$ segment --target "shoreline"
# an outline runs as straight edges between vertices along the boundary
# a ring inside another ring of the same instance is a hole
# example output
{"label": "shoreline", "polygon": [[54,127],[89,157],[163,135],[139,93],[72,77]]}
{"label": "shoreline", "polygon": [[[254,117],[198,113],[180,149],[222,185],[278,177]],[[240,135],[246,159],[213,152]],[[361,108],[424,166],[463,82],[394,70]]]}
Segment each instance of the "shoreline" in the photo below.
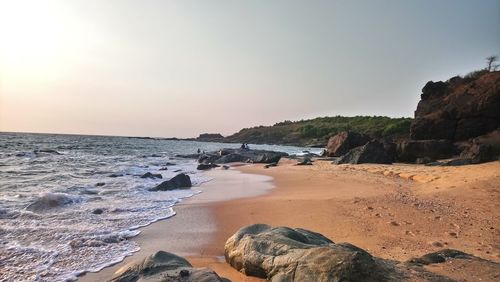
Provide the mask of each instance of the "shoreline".
{"label": "shoreline", "polygon": [[[195,265],[202,261],[206,263],[224,261],[223,254],[221,259],[214,251],[212,247],[213,236],[217,233],[217,226],[213,212],[216,203],[244,198],[252,198],[264,195],[275,188],[272,182],[272,178],[268,176],[241,172],[239,169],[242,165],[236,165],[227,170],[218,169],[204,172],[211,180],[193,188],[202,192],[173,206],[176,215],[150,224],[139,229],[142,233],[131,239],[139,245],[140,250],[126,257],[118,263],[108,266],[97,272],[88,272],[78,278],[78,281],[88,282],[93,281],[107,281],[113,276],[114,272],[127,264],[141,259],[159,250],[170,252],[185,257]],[[245,276],[235,271],[237,278],[245,279]]]}
{"label": "shoreline", "polygon": [[[152,246],[150,253],[159,250],[169,251],[185,257],[196,267],[210,267],[222,277],[235,281],[264,281],[257,278],[244,276],[224,262],[224,245],[226,240],[240,228],[250,224],[263,223],[276,226],[300,227],[322,234],[337,243],[348,242],[366,250],[373,255],[388,259],[402,261],[446,248],[457,249],[494,262],[500,262],[499,234],[500,220],[495,212],[500,206],[500,161],[461,167],[428,167],[415,165],[395,164],[390,166],[382,165],[333,165],[324,161],[317,161],[311,166],[295,166],[295,161],[283,159],[278,167],[264,169],[262,165],[252,165],[236,167],[241,173],[233,176],[247,175],[271,177],[274,188],[267,193],[245,198],[235,198],[225,201],[210,202],[174,207],[180,212],[171,219],[152,224],[150,230],[157,232],[176,226],[175,222],[190,217],[188,213],[199,213],[191,216],[197,219],[206,215],[205,221],[210,223],[212,227],[208,232],[199,231],[188,244],[199,252],[183,252],[170,249],[163,238],[148,237],[144,235],[142,241]],[[477,267],[467,268],[448,263],[426,268],[459,280],[470,281],[471,277],[489,280],[499,273]],[[90,273],[81,278],[99,277],[101,281],[111,278],[111,269],[116,269],[139,257],[134,255],[123,262],[97,273]],[[224,175],[228,171],[214,170],[206,173]],[[180,239],[181,234],[173,235],[172,240]],[[141,245],[141,251],[146,254],[148,249]],[[255,189],[253,182],[247,188]],[[196,200],[203,193],[191,199]],[[85,279],[79,281],[98,281]]]}

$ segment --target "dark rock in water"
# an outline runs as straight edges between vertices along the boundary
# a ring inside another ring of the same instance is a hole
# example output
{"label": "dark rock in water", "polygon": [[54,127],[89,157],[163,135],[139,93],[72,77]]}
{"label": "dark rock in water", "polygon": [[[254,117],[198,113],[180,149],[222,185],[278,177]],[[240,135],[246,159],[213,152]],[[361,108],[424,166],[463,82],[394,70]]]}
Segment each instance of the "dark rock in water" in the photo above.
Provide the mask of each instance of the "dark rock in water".
{"label": "dark rock in water", "polygon": [[109,177],[113,178],[120,177],[124,176],[124,174],[112,173],[114,174],[109,175]]}
{"label": "dark rock in water", "polygon": [[42,212],[47,211],[51,209],[58,208],[68,204],[74,203],[75,199],[66,194],[58,193],[48,193],[43,195],[26,207],[26,210],[37,212]]}
{"label": "dark rock in water", "polygon": [[168,162],[164,165],[167,166],[173,166],[177,164],[169,162]]}
{"label": "dark rock in water", "polygon": [[96,215],[101,214],[105,211],[104,210],[100,208],[97,208],[92,211],[93,214],[98,214]]}
{"label": "dark rock in water", "polygon": [[97,182],[95,186],[100,187],[105,185],[105,183],[103,182],[98,182],[98,184]]}
{"label": "dark rock in water", "polygon": [[347,243],[336,244],[321,234],[299,228],[273,227],[263,224],[256,224],[242,228],[227,240],[224,249],[226,261],[234,268],[247,275],[263,278],[269,281],[363,281],[373,282],[378,281],[453,281],[442,276],[431,273],[419,266],[387,260],[375,257],[362,249]]}
{"label": "dark rock in water", "polygon": [[435,82],[429,81],[422,90],[421,99],[415,112],[415,118],[411,125],[411,130],[410,135],[412,139],[421,140],[437,139],[458,140],[464,140],[485,134],[500,127],[500,72],[479,71],[473,76],[462,78],[456,77],[446,82]]}
{"label": "dark rock in water", "polygon": [[313,164],[311,159],[308,157],[304,157],[301,161],[296,164],[297,165],[311,165]]}
{"label": "dark rock in water", "polygon": [[203,154],[198,158],[198,163],[214,163],[221,164],[235,162],[265,163],[269,163],[278,162],[283,157],[288,155],[287,153],[270,151],[260,150],[234,149],[230,149],[226,148],[218,151],[219,152],[214,152]]}
{"label": "dark rock in water", "polygon": [[168,170],[168,168],[167,167],[163,167],[158,170],[163,171]]}
{"label": "dark rock in water", "polygon": [[473,141],[473,143],[470,147],[465,150],[460,154],[460,158],[465,159],[469,159],[471,164],[477,164],[486,162],[494,160],[494,155],[491,146],[484,144],[482,144],[476,141]]}
{"label": "dark rock in water", "polygon": [[180,158],[197,159],[203,154],[199,154],[197,153],[195,154],[181,154],[175,155],[175,157]]}
{"label": "dark rock in water", "polygon": [[325,156],[330,157],[338,157],[343,155],[347,153],[352,149],[356,147],[363,146],[372,139],[369,136],[353,132],[348,132],[344,131],[337,134],[329,139],[326,149]]}
{"label": "dark rock in water", "polygon": [[219,165],[211,163],[205,164],[207,163],[202,163],[197,166],[197,170],[207,170],[217,167],[219,167]]}
{"label": "dark rock in water", "polygon": [[397,146],[397,161],[408,162],[414,163],[418,158],[444,159],[452,157],[455,152],[455,147],[450,141],[446,140],[406,140],[398,143]]}
{"label": "dark rock in water", "polygon": [[167,181],[162,182],[162,183],[155,187],[150,189],[150,191],[166,191],[178,189],[189,189],[192,185],[191,181],[189,176],[183,173],[180,173],[171,179]]}
{"label": "dark rock in water", "polygon": [[221,167],[225,170],[229,169],[231,167],[227,165],[224,165]]}
{"label": "dark rock in water", "polygon": [[350,151],[346,154],[334,161],[334,164],[342,164],[347,163],[356,164],[369,163],[390,164],[392,163],[392,159],[387,153],[384,148],[383,144],[377,141],[371,141],[363,146],[355,148]]}
{"label": "dark rock in water", "polygon": [[37,154],[42,153],[53,154],[58,155],[62,155],[62,154],[55,150],[51,149],[41,149],[39,150],[35,150],[34,153]]}
{"label": "dark rock in water", "polygon": [[181,172],[183,170],[181,169],[177,169],[177,170],[172,171],[174,172]]}
{"label": "dark rock in water", "polygon": [[149,178],[154,179],[156,178],[161,179],[162,177],[162,175],[160,174],[154,174],[150,172],[147,172],[140,177],[141,178]]}
{"label": "dark rock in water", "polygon": [[110,281],[115,282],[132,282],[139,281],[162,282],[192,282],[196,281],[203,282],[213,282],[224,281],[212,270],[208,268],[193,268],[191,264],[185,259],[168,252],[159,251],[154,254],[149,256],[138,262],[128,264],[117,271]]}
{"label": "dark rock in water", "polygon": [[240,154],[236,153],[229,153],[231,154],[224,155],[216,159],[215,160],[216,163],[225,163],[242,162],[246,162],[250,159],[249,158]]}

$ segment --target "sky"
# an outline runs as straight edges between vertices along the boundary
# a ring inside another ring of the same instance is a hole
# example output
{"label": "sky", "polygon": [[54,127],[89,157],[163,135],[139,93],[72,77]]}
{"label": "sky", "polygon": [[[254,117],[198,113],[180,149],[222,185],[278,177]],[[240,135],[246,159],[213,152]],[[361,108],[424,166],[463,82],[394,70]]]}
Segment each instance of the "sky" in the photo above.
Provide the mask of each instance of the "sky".
{"label": "sky", "polygon": [[485,67],[485,56],[500,55],[500,0],[463,1],[459,0],[415,0],[277,1],[181,0],[177,1],[77,0],[48,1],[0,0],[0,131],[167,137],[193,137],[205,132],[231,134],[242,128],[321,116],[346,115],[382,115],[394,117],[412,117],[422,88],[428,80],[445,80],[456,75],[461,75]]}

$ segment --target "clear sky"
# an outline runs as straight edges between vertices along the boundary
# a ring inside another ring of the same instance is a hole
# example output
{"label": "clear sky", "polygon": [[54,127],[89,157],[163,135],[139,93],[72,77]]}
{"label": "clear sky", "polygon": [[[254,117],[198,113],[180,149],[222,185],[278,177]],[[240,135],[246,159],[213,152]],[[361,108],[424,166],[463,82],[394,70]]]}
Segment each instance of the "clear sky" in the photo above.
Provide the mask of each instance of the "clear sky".
{"label": "clear sky", "polygon": [[484,57],[500,53],[500,0],[444,0],[290,1],[234,1],[224,0],[134,1],[72,0],[50,1],[0,0],[0,131],[46,132],[115,135],[192,137],[204,132],[233,133],[244,127],[328,115],[362,115],[413,116],[421,89],[428,80],[441,80],[484,67]]}

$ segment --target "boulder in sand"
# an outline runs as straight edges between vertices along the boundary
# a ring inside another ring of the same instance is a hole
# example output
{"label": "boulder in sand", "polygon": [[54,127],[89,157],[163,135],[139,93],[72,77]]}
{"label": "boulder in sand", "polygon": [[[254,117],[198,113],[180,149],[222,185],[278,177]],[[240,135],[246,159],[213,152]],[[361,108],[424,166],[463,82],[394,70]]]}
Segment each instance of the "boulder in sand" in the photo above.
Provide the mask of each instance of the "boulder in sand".
{"label": "boulder in sand", "polygon": [[128,264],[118,270],[109,281],[114,282],[132,282],[139,281],[162,282],[195,282],[213,282],[224,281],[212,270],[208,268],[193,268],[191,264],[185,259],[174,254],[162,251],[159,251],[138,262]]}
{"label": "boulder in sand", "polygon": [[178,189],[189,189],[192,185],[191,181],[189,176],[183,173],[180,173],[171,179],[167,181],[162,182],[162,183],[155,187],[150,189],[150,191],[166,191]]}
{"label": "boulder in sand", "polygon": [[369,163],[388,164],[392,164],[392,157],[386,152],[383,144],[377,141],[371,141],[366,144],[360,147],[355,148],[351,150],[346,154],[337,159],[332,163],[337,164],[342,164],[347,163],[356,164]]}
{"label": "boulder in sand", "polygon": [[409,264],[386,260],[372,256],[367,252],[353,245],[346,243],[336,244],[321,234],[299,228],[273,227],[263,224],[256,224],[242,228],[227,240],[225,246],[225,259],[234,268],[247,275],[258,277],[273,281],[374,281],[451,281],[451,280],[436,274],[431,273],[422,268]]}
{"label": "boulder in sand", "polygon": [[211,163],[202,163],[197,166],[197,170],[208,170],[214,168],[219,167],[219,165]]}
{"label": "boulder in sand", "polygon": [[339,157],[347,153],[352,149],[356,147],[363,146],[372,139],[368,135],[361,134],[354,132],[349,132],[345,131],[337,134],[329,139],[325,152],[325,156],[330,157]]}

